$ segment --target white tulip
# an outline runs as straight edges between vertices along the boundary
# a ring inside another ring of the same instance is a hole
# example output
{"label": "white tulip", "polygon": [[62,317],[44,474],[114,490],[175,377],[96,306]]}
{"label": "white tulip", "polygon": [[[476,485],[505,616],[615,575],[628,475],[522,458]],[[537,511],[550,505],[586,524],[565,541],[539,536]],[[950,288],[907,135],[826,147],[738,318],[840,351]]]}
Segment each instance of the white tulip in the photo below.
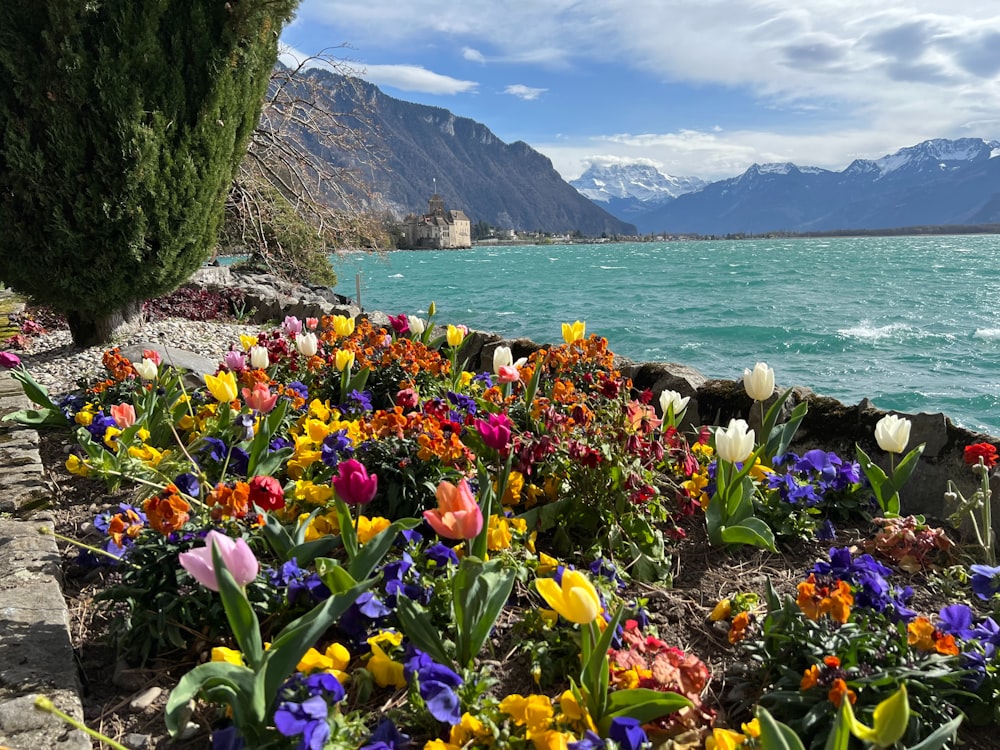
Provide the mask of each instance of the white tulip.
{"label": "white tulip", "polygon": [[413,335],[418,336],[422,335],[425,330],[425,324],[423,320],[416,316],[409,315],[407,318],[410,331]]}
{"label": "white tulip", "polygon": [[890,453],[903,453],[910,439],[911,423],[909,419],[890,414],[881,418],[875,427],[875,438],[880,448],[884,451]]}
{"label": "white tulip", "polygon": [[681,397],[680,393],[674,390],[666,389],[660,393],[659,402],[663,416],[666,417],[672,406],[672,412],[676,418],[686,407],[691,397]]}
{"label": "white tulip", "polygon": [[134,364],[134,368],[142,380],[152,380],[157,377],[158,369],[157,364],[151,359],[147,358],[143,358],[141,362]]}
{"label": "white tulip", "polygon": [[268,351],[264,346],[255,345],[250,348],[250,363],[252,368],[257,369],[265,369],[270,365]]}
{"label": "white tulip", "polygon": [[494,350],[493,357],[493,370],[495,374],[499,373],[500,367],[508,367],[513,365],[513,358],[511,348],[504,346],[499,346]]}
{"label": "white tulip", "polygon": [[745,369],[743,379],[746,392],[754,401],[765,401],[773,395],[775,383],[774,372],[766,363],[757,362],[753,370]]}
{"label": "white tulip", "polygon": [[312,357],[318,352],[318,341],[317,336],[313,333],[308,333],[302,333],[298,334],[295,340],[296,347],[299,353],[306,357]]}
{"label": "white tulip", "polygon": [[732,419],[727,429],[718,428],[716,432],[716,451],[720,459],[734,464],[745,461],[753,452],[755,440],[755,432],[748,429],[748,423],[741,419]]}

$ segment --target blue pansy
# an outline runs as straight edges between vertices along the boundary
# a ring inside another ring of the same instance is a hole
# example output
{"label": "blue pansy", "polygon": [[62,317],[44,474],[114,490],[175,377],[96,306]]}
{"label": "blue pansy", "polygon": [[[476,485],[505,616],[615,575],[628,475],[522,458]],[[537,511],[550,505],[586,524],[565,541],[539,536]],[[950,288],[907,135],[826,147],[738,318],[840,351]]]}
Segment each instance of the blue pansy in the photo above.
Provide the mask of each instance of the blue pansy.
{"label": "blue pansy", "polygon": [[606,745],[603,739],[593,731],[588,729],[579,741],[567,743],[568,750],[604,750]]}
{"label": "blue pansy", "polygon": [[449,668],[433,661],[430,656],[418,649],[412,649],[412,655],[404,663],[404,676],[408,683],[416,677],[420,695],[423,699],[429,713],[437,720],[453,725],[458,724],[461,720],[461,705],[455,690],[463,684],[462,678]]}
{"label": "blue pansy", "polygon": [[608,733],[609,738],[617,743],[621,750],[640,750],[648,740],[646,733],[641,724],[636,718],[620,716],[612,720]]}
{"label": "blue pansy", "polygon": [[972,573],[971,582],[971,587],[976,596],[984,600],[988,600],[992,598],[994,594],[1000,592],[1000,566],[995,567],[984,565],[971,565],[970,569]]}
{"label": "blue pansy", "polygon": [[353,443],[347,434],[347,429],[341,429],[331,433],[324,438],[321,448],[321,459],[324,464],[331,468],[336,468],[341,460],[350,457],[354,451]]}
{"label": "blue pansy", "polygon": [[181,493],[196,498],[200,496],[201,487],[198,479],[196,475],[192,473],[183,473],[174,478],[174,484]]}
{"label": "blue pansy", "polygon": [[359,750],[405,750],[410,747],[409,736],[399,731],[391,719],[383,717],[369,738],[368,742],[359,748]]}
{"label": "blue pansy", "polygon": [[274,714],[275,728],[285,737],[293,738],[302,735],[296,750],[322,750],[330,736],[330,728],[326,718],[330,708],[322,696],[313,696],[301,702],[287,701],[281,702]]}
{"label": "blue pansy", "polygon": [[950,634],[960,639],[965,640],[971,637],[974,616],[970,606],[957,603],[943,607],[939,612],[939,629],[946,634]]}

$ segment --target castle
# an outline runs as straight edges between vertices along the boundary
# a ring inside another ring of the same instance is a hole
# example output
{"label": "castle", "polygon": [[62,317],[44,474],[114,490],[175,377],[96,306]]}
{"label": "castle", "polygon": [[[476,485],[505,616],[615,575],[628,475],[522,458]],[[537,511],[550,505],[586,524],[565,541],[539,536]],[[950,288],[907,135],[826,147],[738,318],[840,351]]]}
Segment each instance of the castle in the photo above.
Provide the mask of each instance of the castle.
{"label": "castle", "polygon": [[428,211],[424,216],[408,215],[403,222],[403,236],[400,243],[400,248],[419,249],[450,249],[471,247],[471,221],[461,210],[446,210],[443,198],[435,192],[428,202]]}

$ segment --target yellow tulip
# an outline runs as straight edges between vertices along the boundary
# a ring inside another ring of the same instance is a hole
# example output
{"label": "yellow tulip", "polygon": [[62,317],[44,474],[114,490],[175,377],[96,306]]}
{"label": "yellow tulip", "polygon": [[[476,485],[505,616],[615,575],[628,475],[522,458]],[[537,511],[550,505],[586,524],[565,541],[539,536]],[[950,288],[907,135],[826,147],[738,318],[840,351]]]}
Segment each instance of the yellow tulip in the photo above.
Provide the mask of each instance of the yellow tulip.
{"label": "yellow tulip", "polygon": [[574,570],[566,570],[563,575],[561,586],[552,578],[536,579],[536,588],[548,605],[566,619],[579,624],[585,624],[595,621],[601,610],[600,600],[594,586],[582,572]]}
{"label": "yellow tulip", "polygon": [[245,351],[249,352],[253,347],[258,345],[258,335],[246,335],[242,334],[239,337],[242,346]]}
{"label": "yellow tulip", "polygon": [[456,347],[461,345],[465,335],[461,328],[454,325],[448,325],[447,330],[447,341],[449,346]]}
{"label": "yellow tulip", "polygon": [[335,334],[340,337],[347,337],[354,333],[355,327],[355,319],[342,315],[338,315],[333,317],[333,325]]}
{"label": "yellow tulip", "polygon": [[585,336],[586,324],[578,320],[572,324],[562,323],[562,333],[564,340],[567,344],[571,344],[578,340],[582,340]]}
{"label": "yellow tulip", "polygon": [[245,665],[240,651],[221,646],[211,648],[211,662],[224,662],[239,666]]}
{"label": "yellow tulip", "polygon": [[339,372],[350,371],[354,364],[355,360],[355,355],[353,351],[349,350],[337,350],[335,357],[335,366]]}
{"label": "yellow tulip", "polygon": [[229,371],[224,371],[214,376],[210,374],[205,374],[204,379],[207,386],[211,394],[217,401],[227,403],[237,399],[238,389],[236,378],[234,373]]}

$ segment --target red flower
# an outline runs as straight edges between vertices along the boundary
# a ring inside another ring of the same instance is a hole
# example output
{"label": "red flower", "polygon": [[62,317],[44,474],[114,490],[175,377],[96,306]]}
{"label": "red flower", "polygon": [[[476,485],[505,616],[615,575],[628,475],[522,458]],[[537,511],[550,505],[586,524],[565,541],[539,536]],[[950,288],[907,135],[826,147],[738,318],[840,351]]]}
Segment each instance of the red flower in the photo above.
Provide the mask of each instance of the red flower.
{"label": "red flower", "polygon": [[979,464],[980,457],[987,468],[993,468],[998,462],[997,449],[994,445],[987,443],[978,443],[966,447],[964,451],[964,460],[967,465],[973,466]]}
{"label": "red flower", "polygon": [[285,501],[283,490],[277,479],[270,476],[254,476],[249,483],[249,501],[264,510],[275,510],[284,507]]}

